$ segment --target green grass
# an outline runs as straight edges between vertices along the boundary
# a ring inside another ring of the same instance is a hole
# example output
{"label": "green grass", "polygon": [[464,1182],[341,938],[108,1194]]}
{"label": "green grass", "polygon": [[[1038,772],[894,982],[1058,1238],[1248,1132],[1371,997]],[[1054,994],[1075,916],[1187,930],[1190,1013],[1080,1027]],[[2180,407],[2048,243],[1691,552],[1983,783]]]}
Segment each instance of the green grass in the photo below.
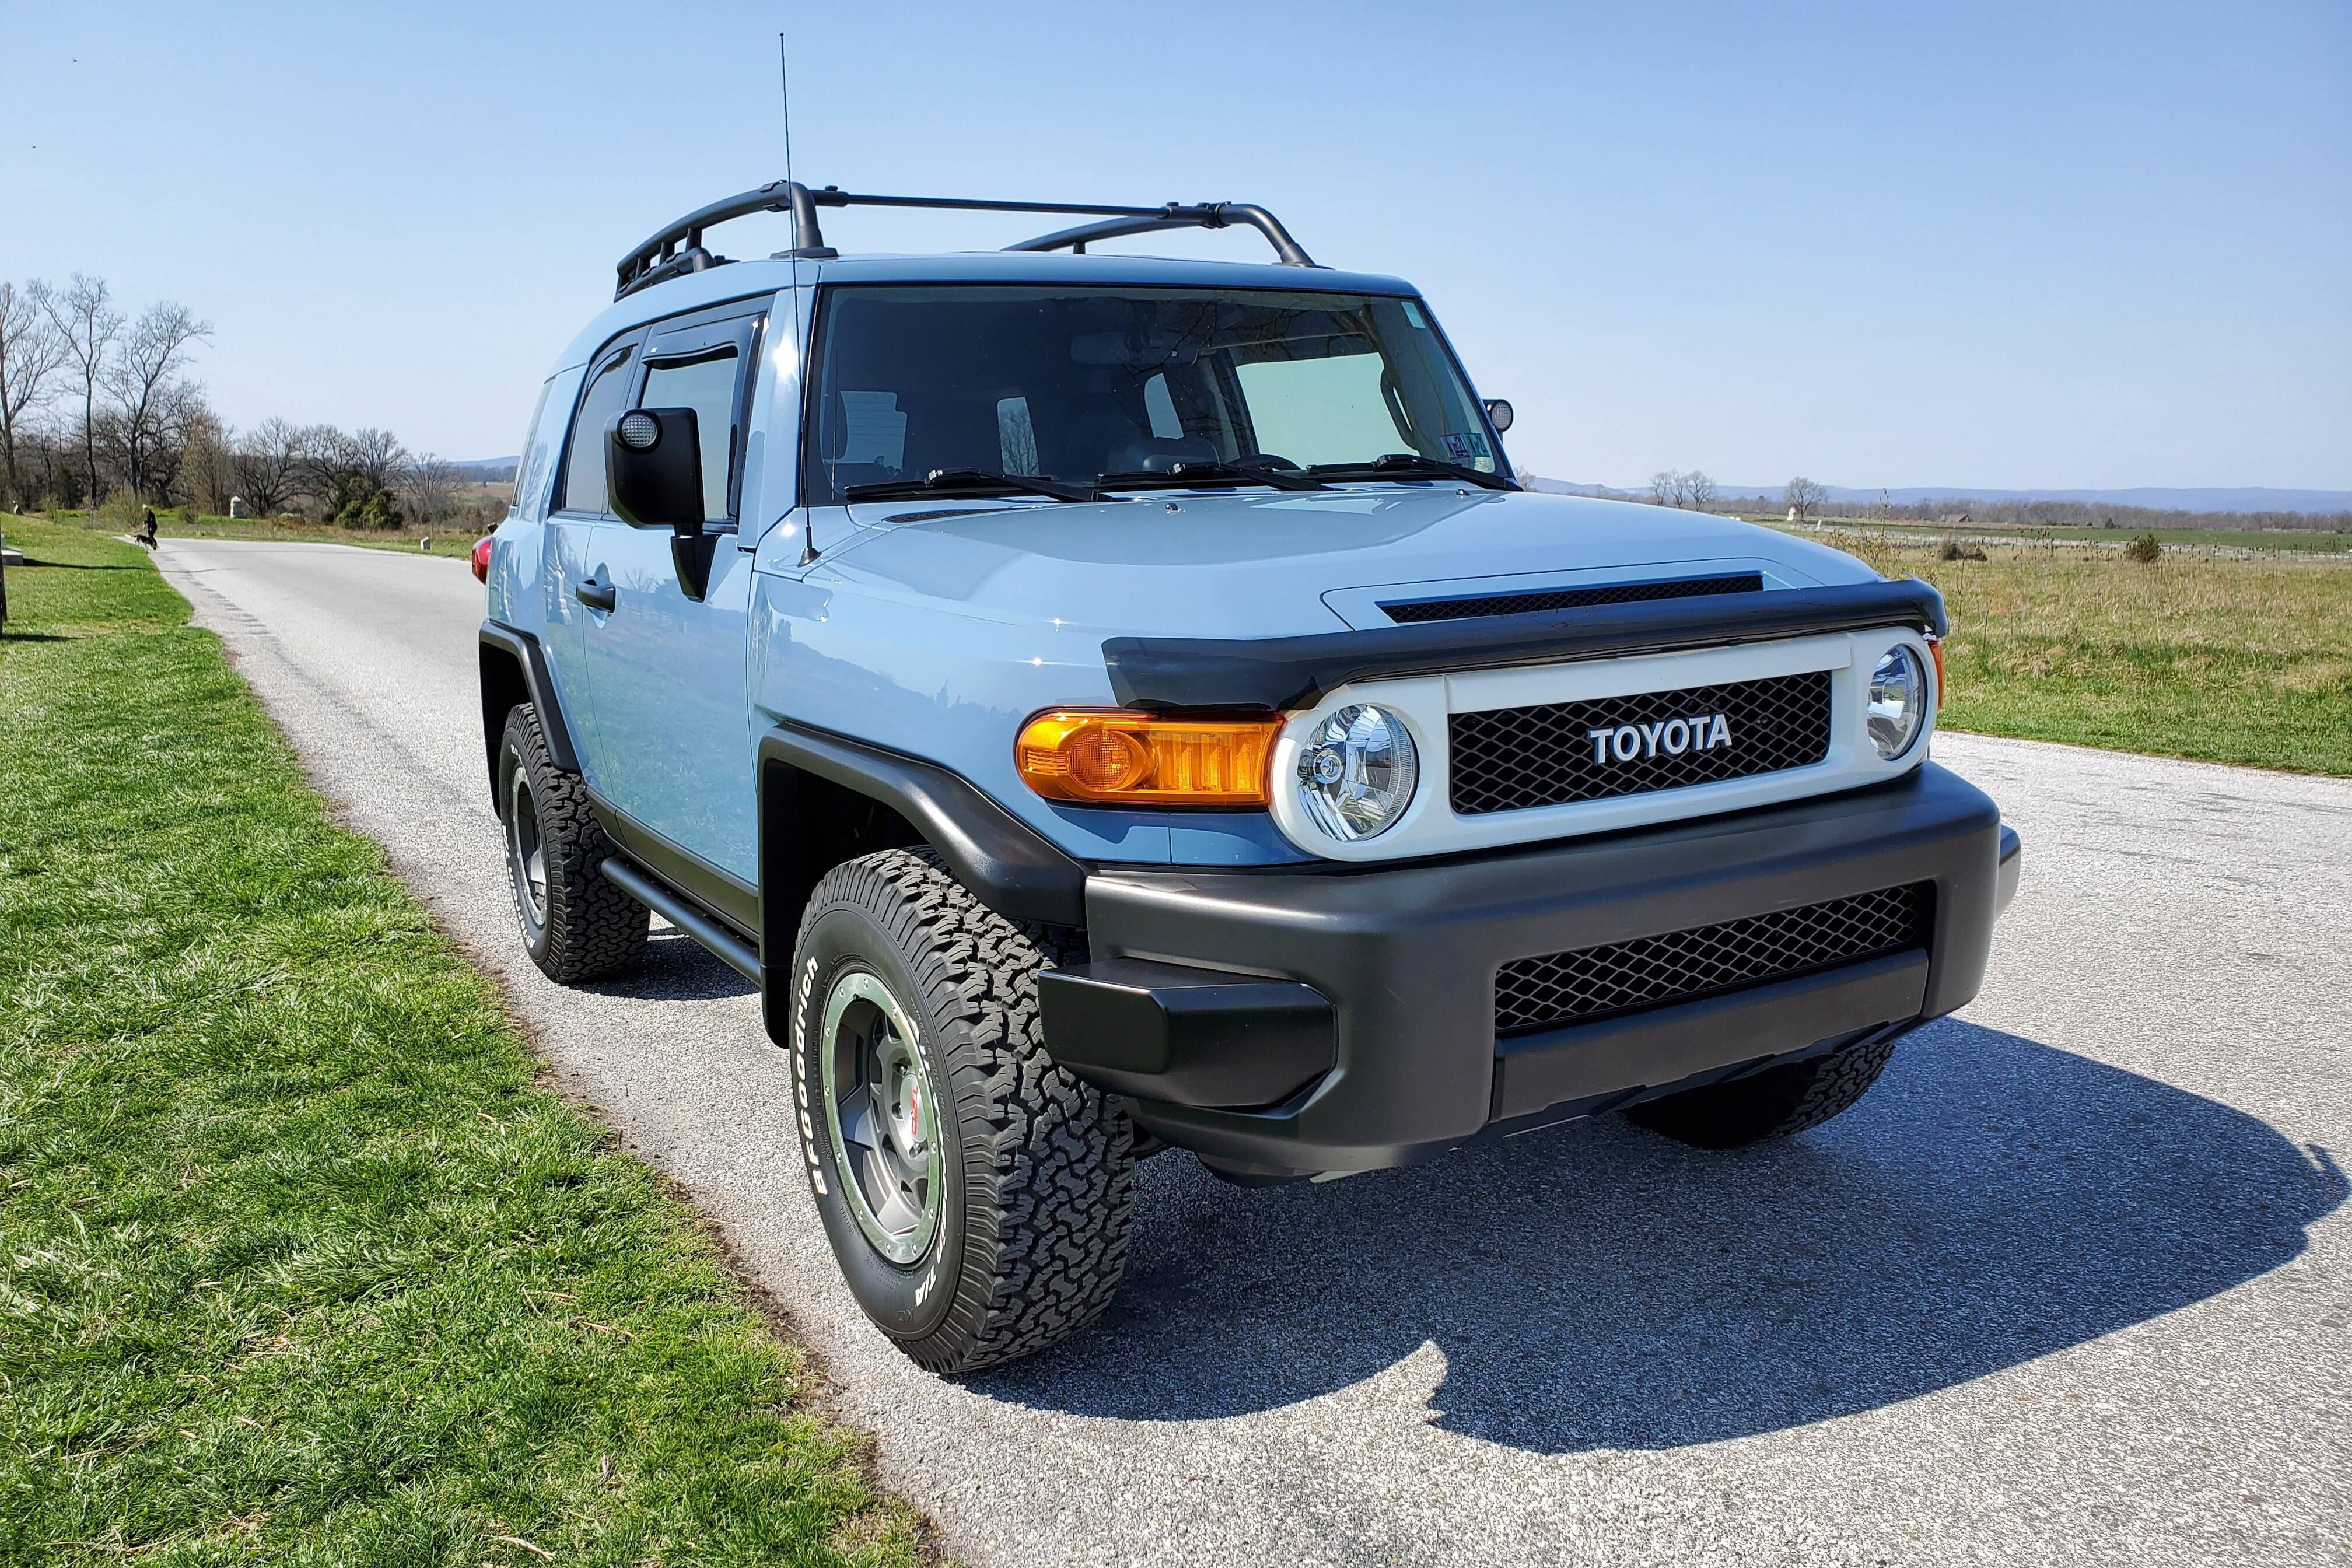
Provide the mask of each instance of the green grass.
{"label": "green grass", "polygon": [[2218,559],[2173,554],[2144,565],[2105,552],[2085,556],[1997,546],[1987,562],[1940,562],[1932,551],[1864,540],[1849,545],[1888,575],[1925,577],[1945,594],[1954,629],[1946,647],[1949,688],[1941,723],[1950,729],[2352,776],[2352,569],[2325,561]]}
{"label": "green grass", "polygon": [[10,640],[46,640],[110,631],[153,631],[179,626],[187,616],[187,604],[153,571],[144,550],[75,526],[0,513],[0,532],[9,548],[24,552],[27,565],[6,569],[8,616],[5,636]]}
{"label": "green grass", "polygon": [[13,617],[0,643],[0,1563],[420,1564],[908,1563],[921,1557],[917,1520],[868,1486],[855,1441],[824,1417],[808,1367],[745,1298],[693,1215],[587,1116],[545,1089],[495,994],[390,876],[375,847],[337,828],[209,634],[194,630],[138,550],[50,525],[1,519],[12,542],[48,565],[8,573]]}
{"label": "green grass", "polygon": [[[278,519],[236,519],[206,514],[189,523],[175,508],[158,511],[158,534],[164,538],[214,538],[335,543],[357,547],[464,557],[488,528],[455,523],[425,526],[407,525],[396,530],[353,530],[321,523],[284,521]],[[63,527],[110,535],[128,531],[116,524],[73,510],[54,513],[54,522]],[[13,530],[14,521],[0,524]]]}

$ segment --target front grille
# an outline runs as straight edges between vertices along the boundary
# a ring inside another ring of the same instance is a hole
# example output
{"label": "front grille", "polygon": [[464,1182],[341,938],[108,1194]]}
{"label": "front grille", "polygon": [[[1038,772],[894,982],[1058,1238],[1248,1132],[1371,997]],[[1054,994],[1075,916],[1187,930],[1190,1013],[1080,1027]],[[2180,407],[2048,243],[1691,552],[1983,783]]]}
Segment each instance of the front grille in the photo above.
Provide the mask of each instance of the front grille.
{"label": "front grille", "polygon": [[1497,973],[1495,1020],[1498,1037],[1565,1026],[1788,978],[1927,944],[1932,919],[1933,883],[1921,882],[1706,927],[1512,962]]}
{"label": "front grille", "polygon": [[[1452,714],[1449,721],[1452,808],[1465,816],[1524,809],[1687,786],[1809,765],[1827,757],[1831,732],[1831,672],[1816,671],[1784,677],[1591,700]],[[1594,730],[1609,730],[1614,738],[1605,760],[1597,755]],[[1706,742],[1693,741],[1691,720],[1706,720]],[[1623,728],[1632,726],[1632,756],[1623,755]]]}
{"label": "front grille", "polygon": [[1761,591],[1763,582],[1759,574],[1751,573],[1695,578],[1619,583],[1587,586],[1534,590],[1487,595],[1386,603],[1379,605],[1393,622],[1401,624],[1528,613],[1615,604]]}

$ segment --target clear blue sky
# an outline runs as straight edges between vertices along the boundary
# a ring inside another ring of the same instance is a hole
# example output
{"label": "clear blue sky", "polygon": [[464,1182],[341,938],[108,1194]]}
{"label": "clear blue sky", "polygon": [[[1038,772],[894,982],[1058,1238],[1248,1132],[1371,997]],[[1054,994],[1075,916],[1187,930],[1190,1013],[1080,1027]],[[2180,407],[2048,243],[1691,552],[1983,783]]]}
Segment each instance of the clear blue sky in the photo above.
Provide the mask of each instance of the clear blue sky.
{"label": "clear blue sky", "polygon": [[[793,35],[796,174],[856,189],[1108,201],[1251,199],[1274,207],[1319,260],[1410,277],[1430,296],[1486,394],[1515,400],[1514,458],[1549,476],[1628,484],[1662,467],[1702,467],[1722,480],[2028,487],[2238,484],[2352,489],[2352,7],[2341,3],[1885,5],[135,5],[0,0],[0,277],[100,272],[128,303],[175,296],[217,326],[198,370],[226,416],[389,425],[414,447],[468,458],[512,451],[550,356],[607,298],[616,256],[670,216],[782,172],[773,35]],[[1002,244],[1035,224],[850,213],[828,225],[845,249]],[[1251,257],[1255,238],[1196,236],[1155,246]],[[723,249],[762,254],[777,238],[730,234]]]}

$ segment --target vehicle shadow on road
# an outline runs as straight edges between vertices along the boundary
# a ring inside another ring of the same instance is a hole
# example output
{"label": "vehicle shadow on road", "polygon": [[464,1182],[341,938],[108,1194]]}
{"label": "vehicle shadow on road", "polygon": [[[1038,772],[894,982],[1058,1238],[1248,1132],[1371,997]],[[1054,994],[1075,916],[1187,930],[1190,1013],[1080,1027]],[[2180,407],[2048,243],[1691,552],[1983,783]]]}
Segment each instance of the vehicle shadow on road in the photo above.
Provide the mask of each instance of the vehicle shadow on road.
{"label": "vehicle shadow on road", "polygon": [[682,932],[662,923],[651,931],[643,964],[625,976],[583,987],[600,994],[663,1001],[698,1001],[754,994],[758,987]]}
{"label": "vehicle shadow on road", "polygon": [[1126,1419],[1190,1420],[1258,1412],[1364,1382],[1433,1343],[1444,1358],[1432,1417],[1443,1428],[1534,1451],[1663,1447],[1759,1434],[1880,1406],[1970,1380],[2204,1300],[2288,1262],[2305,1247],[2305,1228],[2347,1198],[2346,1176],[2326,1151],[2299,1149],[2256,1118],[2165,1084],[2010,1035],[1947,1019],[1908,1038],[1879,1086],[1847,1117],[1796,1140],[1727,1155],[1688,1150],[1612,1119],[1558,1126],[1415,1168],[1322,1185],[1244,1191],[1220,1185],[1181,1154],[1149,1162],[1140,1173],[1137,1230],[1124,1291],[1104,1320],[1055,1352],[971,1380],[974,1390],[1013,1403]]}

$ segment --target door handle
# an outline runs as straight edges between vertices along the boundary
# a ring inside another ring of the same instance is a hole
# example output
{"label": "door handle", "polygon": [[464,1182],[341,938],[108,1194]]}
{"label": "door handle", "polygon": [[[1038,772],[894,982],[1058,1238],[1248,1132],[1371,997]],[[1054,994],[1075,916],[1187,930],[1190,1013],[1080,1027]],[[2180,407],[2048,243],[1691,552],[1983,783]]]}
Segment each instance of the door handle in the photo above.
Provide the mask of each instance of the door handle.
{"label": "door handle", "polygon": [[592,575],[575,585],[575,598],[581,603],[592,608],[611,613],[615,607],[617,599],[617,589],[612,584],[600,583]]}

